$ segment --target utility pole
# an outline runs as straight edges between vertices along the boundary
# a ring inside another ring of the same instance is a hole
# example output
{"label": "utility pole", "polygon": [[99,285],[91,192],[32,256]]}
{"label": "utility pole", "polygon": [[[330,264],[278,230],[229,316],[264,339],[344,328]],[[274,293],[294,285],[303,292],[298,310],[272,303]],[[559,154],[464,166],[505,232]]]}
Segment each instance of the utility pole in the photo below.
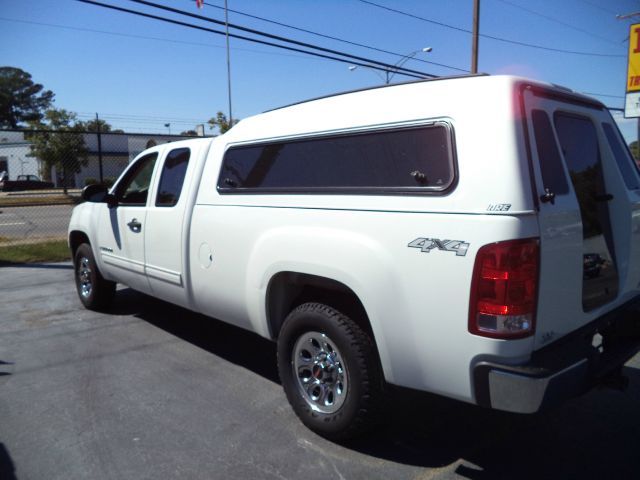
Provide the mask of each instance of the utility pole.
{"label": "utility pole", "polygon": [[479,32],[480,1],[481,0],[474,0],[473,11],[473,24],[472,47],[471,73],[476,75],[478,68],[478,54]]}
{"label": "utility pole", "polygon": [[99,175],[99,180],[102,185],[103,182],[103,160],[102,155],[101,132],[101,127],[99,117],[97,112],[96,114],[96,121],[97,135],[98,153]]}
{"label": "utility pole", "polygon": [[229,34],[228,11],[227,0],[225,0],[225,22],[226,40],[227,60],[228,94],[229,120],[229,125],[233,126],[232,107],[231,79],[230,53],[229,38]]}

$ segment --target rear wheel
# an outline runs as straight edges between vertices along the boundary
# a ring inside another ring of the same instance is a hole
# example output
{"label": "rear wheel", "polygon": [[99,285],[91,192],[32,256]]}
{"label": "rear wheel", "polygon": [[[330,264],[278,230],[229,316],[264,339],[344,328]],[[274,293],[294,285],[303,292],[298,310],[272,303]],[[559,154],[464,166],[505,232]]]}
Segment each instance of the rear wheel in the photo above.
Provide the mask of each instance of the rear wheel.
{"label": "rear wheel", "polygon": [[350,318],[326,305],[315,303],[306,303],[293,310],[285,320],[278,339],[278,368],[282,384],[288,399],[295,412],[305,425],[320,435],[333,439],[343,439],[356,436],[375,424],[382,395],[383,383],[376,352],[371,338]]}
{"label": "rear wheel", "polygon": [[76,287],[80,300],[86,308],[93,310],[101,310],[107,308],[114,298],[116,283],[104,279],[97,267],[90,245],[85,243],[80,245],[76,251],[74,258]]}

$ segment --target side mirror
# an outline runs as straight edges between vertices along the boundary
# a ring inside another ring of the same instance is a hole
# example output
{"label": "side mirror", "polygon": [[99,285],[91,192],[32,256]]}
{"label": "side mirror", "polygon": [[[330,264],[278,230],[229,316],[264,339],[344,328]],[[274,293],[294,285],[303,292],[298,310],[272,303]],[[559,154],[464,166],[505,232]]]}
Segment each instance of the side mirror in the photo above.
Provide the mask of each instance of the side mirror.
{"label": "side mirror", "polygon": [[107,187],[101,184],[94,184],[90,185],[87,185],[82,191],[81,197],[83,201],[98,203],[104,202],[108,191]]}
{"label": "side mirror", "polygon": [[118,204],[116,197],[112,194],[108,194],[108,188],[101,184],[92,184],[94,185],[89,185],[84,188],[81,195],[82,200],[85,201],[95,203],[107,203],[109,208],[115,208]]}

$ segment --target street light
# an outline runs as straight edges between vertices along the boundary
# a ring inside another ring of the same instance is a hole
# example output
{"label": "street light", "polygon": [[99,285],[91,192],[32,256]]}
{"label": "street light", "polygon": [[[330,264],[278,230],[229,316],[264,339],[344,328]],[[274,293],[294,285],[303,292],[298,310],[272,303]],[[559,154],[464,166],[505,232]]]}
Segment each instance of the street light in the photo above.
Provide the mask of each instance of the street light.
{"label": "street light", "polygon": [[[370,67],[363,67],[371,70],[382,78],[385,82],[385,84],[389,84],[392,78],[398,73],[398,69],[400,69],[406,62],[414,57],[421,52],[428,53],[434,49],[431,47],[425,47],[419,50],[416,50],[400,58],[400,60],[393,65],[393,70],[389,69],[384,69],[384,77],[380,74],[379,69],[374,69]],[[349,71],[354,71],[359,67],[356,65],[351,65],[348,67]]]}
{"label": "street light", "polygon": [[626,14],[620,14],[616,15],[616,18],[619,20],[627,19],[632,18],[636,16],[640,16],[640,12],[632,12],[634,13]]}

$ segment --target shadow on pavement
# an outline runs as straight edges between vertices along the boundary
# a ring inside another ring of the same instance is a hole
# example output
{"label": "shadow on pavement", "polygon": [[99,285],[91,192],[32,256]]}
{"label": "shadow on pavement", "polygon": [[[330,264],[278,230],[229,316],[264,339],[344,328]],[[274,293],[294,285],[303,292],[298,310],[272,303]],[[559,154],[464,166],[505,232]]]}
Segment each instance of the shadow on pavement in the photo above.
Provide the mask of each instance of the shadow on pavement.
{"label": "shadow on pavement", "polygon": [[[630,378],[630,387],[625,393],[609,390],[595,390],[585,396],[571,400],[558,409],[534,415],[519,415],[489,410],[425,393],[399,388],[390,389],[388,412],[382,427],[365,437],[340,445],[369,456],[416,467],[439,468],[457,464],[455,471],[459,478],[477,479],[604,478],[637,478],[640,473],[640,456],[638,452],[638,434],[640,427],[640,371],[626,366],[623,373]],[[274,343],[246,331],[126,289],[119,291],[114,308],[108,313],[135,316],[182,339],[277,383],[276,348]]]}
{"label": "shadow on pavement", "polygon": [[0,477],[4,480],[16,480],[15,467],[13,462],[6,448],[3,443],[0,443]]}
{"label": "shadow on pavement", "polygon": [[225,323],[139,293],[130,289],[118,290],[114,307],[108,312],[120,315],[133,315],[171,334],[227,360],[250,370],[273,382],[279,383],[276,362],[276,344],[250,332]]}
{"label": "shadow on pavement", "polygon": [[[0,360],[0,366],[5,365],[13,365],[13,363]],[[9,372],[4,371],[0,371],[0,376],[8,376],[12,374]],[[2,478],[1,476],[0,478]]]}
{"label": "shadow on pavement", "polygon": [[637,409],[640,398],[640,371],[627,367],[624,372],[630,379],[631,388],[625,393],[608,390],[596,390],[583,397],[571,400],[557,409],[533,415],[520,415],[488,410],[419,392],[399,390],[392,394],[392,405],[386,428],[363,439],[349,444],[350,448],[365,454],[405,464],[433,468],[459,463],[455,471],[461,478],[478,479],[566,479],[637,478],[640,471],[640,458],[637,451],[640,416]]}

